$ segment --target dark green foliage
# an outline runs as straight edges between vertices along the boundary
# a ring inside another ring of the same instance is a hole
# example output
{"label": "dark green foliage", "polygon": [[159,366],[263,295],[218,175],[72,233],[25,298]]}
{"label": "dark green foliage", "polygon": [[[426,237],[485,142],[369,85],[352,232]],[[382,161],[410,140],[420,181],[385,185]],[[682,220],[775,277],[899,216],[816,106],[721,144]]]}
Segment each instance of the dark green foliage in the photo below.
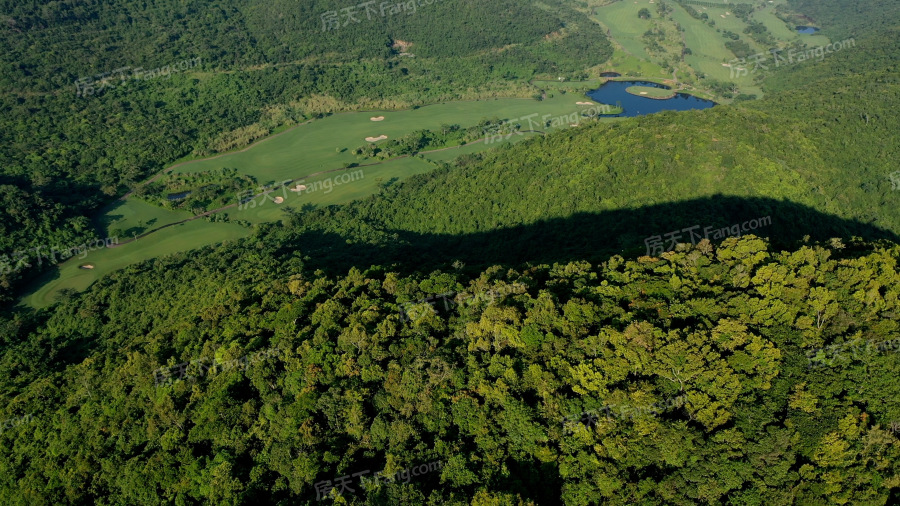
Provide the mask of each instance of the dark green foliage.
{"label": "dark green foliage", "polygon": [[[114,2],[91,0],[77,4],[3,1],[0,10],[3,70],[0,74],[0,205],[0,256],[54,242],[83,242],[94,234],[86,218],[174,160],[242,146],[281,127],[322,115],[334,109],[321,105],[325,95],[349,109],[366,100],[381,100],[396,107],[465,98],[465,94],[527,80],[538,74],[573,75],[607,60],[612,50],[603,32],[578,12],[554,0],[552,12],[511,0],[492,3],[487,16],[484,5],[466,0],[439,0],[412,13],[379,16],[323,32],[321,14],[339,7],[333,1],[224,0],[212,6],[200,1]],[[154,69],[196,58],[197,66],[151,80],[113,78],[113,87],[86,97],[76,96],[75,81],[124,68]],[[0,279],[0,302],[8,300],[9,288],[19,281],[8,277]],[[400,42],[413,44],[407,48],[415,57],[400,56]],[[214,202],[218,195],[207,195],[204,202]]]}
{"label": "dark green foliage", "polygon": [[896,28],[900,15],[900,4],[895,0],[871,0],[863,3],[844,0],[788,0],[789,9],[779,9],[781,13],[799,15],[795,20],[800,22],[792,23],[798,25],[805,25],[811,21],[823,28],[823,34],[834,40],[840,40],[845,37],[860,36],[887,29]]}
{"label": "dark green foliage", "polygon": [[749,44],[742,40],[733,40],[729,41],[726,41],[724,45],[736,56],[739,58],[746,58],[756,53],[750,46]]}
{"label": "dark green foliage", "polygon": [[[285,249],[297,232],[266,226],[255,239],[127,268],[100,281],[85,295],[60,304],[45,323],[8,322],[14,333],[0,364],[6,419],[32,418],[3,432],[2,459],[6,465],[0,488],[3,503],[189,502],[315,504],[314,483],[366,470],[399,469],[439,460],[444,468],[409,482],[343,494],[351,504],[374,503],[377,497],[414,496],[416,504],[442,504],[488,494],[505,494],[539,504],[740,502],[752,496],[767,504],[783,503],[792,489],[795,500],[817,504],[837,495],[850,503],[885,501],[900,472],[900,444],[888,427],[900,418],[896,383],[884,382],[898,366],[897,351],[873,349],[825,367],[811,368],[806,352],[859,338],[878,343],[898,334],[899,249],[857,244],[839,250],[814,246],[778,253],[753,236],[632,261],[616,256],[597,266],[582,261],[511,269],[498,266],[471,275],[441,272],[407,278],[374,266],[331,279],[304,267],[299,250]],[[190,368],[193,379],[156,387],[153,374],[161,367],[205,358],[222,362],[277,348],[280,352],[242,368],[206,373]],[[450,303],[405,305],[448,291]]]}
{"label": "dark green foliage", "polygon": [[484,138],[488,132],[495,132],[505,124],[501,119],[484,120],[476,125],[465,129],[458,125],[443,125],[440,130],[435,131],[427,130],[420,130],[399,138],[390,140],[377,144],[371,143],[355,149],[353,153],[365,158],[377,157],[383,159],[416,154],[420,151],[437,149],[469,143]]}
{"label": "dark green foliage", "polygon": [[[85,293],[64,292],[55,308],[0,317],[0,440],[0,504],[317,504],[315,484],[366,470],[391,473],[437,460],[442,468],[405,483],[391,483],[343,494],[341,504],[895,504],[900,490],[900,350],[900,214],[886,175],[896,169],[900,100],[896,31],[860,39],[858,49],[775,72],[764,100],[694,112],[661,114],[568,130],[476,155],[396,184],[385,181],[382,194],[348,205],[294,213],[281,223],[259,226],[249,239],[129,266],[98,281]],[[84,214],[180,155],[204,152],[219,132],[258,123],[266,106],[326,93],[347,102],[400,95],[405,103],[452,96],[462,82],[478,86],[547,71],[581,73],[590,57],[609,55],[605,39],[566,4],[498,2],[499,15],[484,17],[484,3],[444,0],[411,16],[330,33],[315,33],[318,13],[336,7],[330,2],[86,2],[46,4],[1,0],[8,45],[0,152],[1,247],[20,247],[51,239],[74,243],[93,232]],[[90,72],[105,66],[113,45],[125,64],[202,54],[218,60],[199,74],[108,92],[86,103],[53,92],[70,79],[52,65]],[[160,202],[170,193],[193,191],[184,206],[207,207],[251,181],[227,170],[161,179],[143,197]],[[773,223],[748,236],[678,245],[677,250],[645,256],[645,238],[698,225],[719,228],[768,215]],[[470,128],[448,125],[362,149],[369,156],[400,156],[468,140],[498,120]],[[192,379],[156,386],[158,369],[198,360],[226,363],[261,353],[269,358],[207,375],[191,365]],[[264,129],[326,112],[288,107]],[[396,40],[411,42],[417,58],[398,60]],[[28,272],[0,276],[6,290]],[[840,4],[828,0],[815,7],[823,16]],[[433,24],[416,25],[416,16],[433,16]],[[843,27],[859,26],[852,12]],[[146,44],[148,25],[158,42]]]}
{"label": "dark green foliage", "polygon": [[199,210],[206,211],[219,208],[234,202],[234,196],[244,190],[256,190],[259,186],[251,175],[238,175],[237,170],[233,168],[223,168],[217,170],[198,173],[179,173],[174,175],[170,173],[150,184],[139,187],[134,195],[156,205],[173,209]]}

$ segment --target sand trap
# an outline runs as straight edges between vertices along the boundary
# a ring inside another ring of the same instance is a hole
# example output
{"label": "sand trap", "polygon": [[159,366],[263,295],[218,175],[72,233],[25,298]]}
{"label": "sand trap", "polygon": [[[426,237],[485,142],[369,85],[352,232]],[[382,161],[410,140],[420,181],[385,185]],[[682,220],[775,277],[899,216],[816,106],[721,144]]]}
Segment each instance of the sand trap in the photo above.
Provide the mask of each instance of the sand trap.
{"label": "sand trap", "polygon": [[381,135],[378,137],[367,137],[364,139],[368,142],[375,142],[389,138],[385,135]]}
{"label": "sand trap", "polygon": [[640,92],[640,95],[646,95],[649,93],[647,92]]}
{"label": "sand trap", "polygon": [[720,15],[721,18],[726,18],[726,16],[724,15]]}
{"label": "sand trap", "polygon": [[576,127],[579,125],[577,124],[570,124],[570,127]]}
{"label": "sand trap", "polygon": [[78,268],[83,269],[94,269],[94,265],[90,264],[84,264],[86,265],[82,265]]}
{"label": "sand trap", "polygon": [[291,188],[290,191],[294,192],[298,192],[306,190],[307,186],[300,184],[298,184],[295,188]]}
{"label": "sand trap", "polygon": [[722,63],[722,66],[727,67],[731,67],[731,65],[727,63]]}
{"label": "sand trap", "polygon": [[595,105],[591,102],[576,102],[576,105]]}
{"label": "sand trap", "polygon": [[376,117],[371,117],[370,120],[373,121],[377,122],[378,121],[382,121],[386,118],[383,116],[378,116]]}
{"label": "sand trap", "polygon": [[280,204],[284,202],[284,198],[282,197],[275,197],[273,201],[274,201],[275,204]]}

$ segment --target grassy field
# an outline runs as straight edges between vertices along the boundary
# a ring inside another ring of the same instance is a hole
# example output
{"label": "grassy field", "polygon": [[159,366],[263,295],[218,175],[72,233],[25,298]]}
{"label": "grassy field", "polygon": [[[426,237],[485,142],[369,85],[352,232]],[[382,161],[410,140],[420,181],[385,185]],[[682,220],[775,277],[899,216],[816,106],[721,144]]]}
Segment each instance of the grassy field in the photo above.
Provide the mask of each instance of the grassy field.
{"label": "grassy field", "polygon": [[644,96],[648,98],[663,99],[671,98],[675,95],[675,91],[646,86],[632,86],[627,88],[626,87],[626,92],[639,96]]}
{"label": "grassy field", "polygon": [[162,226],[184,220],[192,217],[191,213],[184,211],[173,211],[156,206],[135,198],[130,198],[123,201],[118,201],[105,211],[97,221],[98,228],[105,232],[105,237],[121,236],[119,240],[124,240]]}
{"label": "grassy field", "polygon": [[[657,5],[649,0],[622,0],[611,4],[593,8],[595,20],[608,30],[617,44],[613,58],[603,67],[630,76],[673,78],[662,67],[667,64],[676,66],[678,81],[703,88],[703,80],[695,77],[703,76],[722,82],[734,84],[740,93],[762,95],[762,90],[754,80],[753,66],[744,66],[749,72],[733,70],[728,64],[737,57],[724,45],[728,39],[721,32],[728,31],[736,33],[756,52],[769,55],[768,50],[744,33],[747,24],[732,13],[734,2],[717,1],[707,2],[718,6],[692,5],[698,12],[707,14],[714,25],[692,18],[683,7],[673,2],[668,3],[673,21],[660,17],[656,9]],[[754,19],[764,24],[781,44],[798,41],[814,46],[828,44],[827,38],[820,35],[801,35],[774,15],[774,8],[787,0],[777,0],[752,14]],[[666,36],[665,51],[651,54],[647,48],[643,33],[655,29],[663,29],[667,34],[678,33],[675,22],[685,30],[682,34],[685,47],[691,50],[682,63],[677,48],[674,54],[671,45],[671,35]],[[642,7],[651,11],[651,20],[640,19],[637,14]]]}
{"label": "grassy field", "polygon": [[[39,288],[24,297],[22,303],[31,307],[45,307],[53,303],[60,292],[65,289],[80,291],[85,290],[95,281],[104,275],[132,264],[161,256],[190,250],[250,235],[250,230],[233,224],[211,223],[201,219],[160,230],[149,236],[130,243],[88,252],[84,258],[74,257],[63,263],[57,271],[47,273],[37,284]],[[84,264],[94,265],[94,269],[86,270],[78,267]]]}
{"label": "grassy field", "polygon": [[789,26],[774,14],[775,8],[779,5],[786,4],[787,0],[775,0],[774,3],[768,4],[766,8],[755,11],[751,16],[756,20],[764,24],[773,35],[780,40],[787,41],[799,40],[811,46],[827,45],[830,41],[826,36],[817,34],[805,35],[797,33],[794,26]]}
{"label": "grassy field", "polygon": [[[575,102],[588,99],[580,94],[555,94],[552,98],[541,101],[529,99],[503,99],[437,104],[404,111],[380,111],[361,113],[341,113],[297,127],[258,143],[248,150],[211,159],[195,161],[175,168],[175,172],[197,172],[225,167],[236,168],[238,172],[254,176],[261,184],[299,178],[314,173],[361,162],[351,151],[368,143],[365,137],[385,135],[395,139],[418,129],[438,129],[443,124],[457,124],[467,127],[489,118],[513,119],[535,114],[567,114],[576,110]],[[384,116],[382,121],[374,122],[370,118]]]}
{"label": "grassy field", "polygon": [[[295,127],[261,141],[242,151],[180,164],[172,171],[186,173],[228,167],[255,177],[260,184],[302,178],[304,184],[317,190],[300,194],[282,190],[269,196],[285,199],[280,205],[265,197],[256,197],[256,207],[240,210],[234,207],[222,211],[232,220],[246,221],[252,224],[281,220],[287,208],[300,213],[307,208],[344,203],[374,194],[385,184],[392,184],[412,175],[433,170],[435,166],[428,160],[446,161],[462,154],[490,149],[501,144],[486,145],[482,142],[434,153],[424,158],[406,157],[341,171],[347,163],[365,163],[349,152],[366,143],[365,137],[383,135],[398,137],[419,129],[438,129],[443,124],[473,125],[484,119],[497,118],[512,120],[530,115],[558,117],[586,109],[575,102],[591,100],[579,92],[557,93],[543,101],[528,99],[502,99],[441,104],[404,111],[386,111],[338,114]],[[73,258],[38,281],[35,290],[23,299],[23,303],[35,307],[46,307],[64,289],[84,290],[103,275],[134,263],[250,235],[250,230],[237,224],[213,223],[202,218],[156,231],[160,227],[190,218],[191,213],[167,210],[131,197],[112,206],[96,220],[101,231],[121,233],[120,242],[149,231],[149,235],[130,243],[90,252],[85,259]],[[591,83],[560,84],[559,91],[573,86],[590,87]],[[85,262],[94,265],[92,270],[79,269]],[[526,138],[527,134],[503,142],[517,142]],[[385,116],[383,121],[371,121],[372,117]],[[363,174],[349,181],[350,176],[359,171]]]}
{"label": "grassy field", "polygon": [[[725,40],[721,34],[716,32],[716,29],[694,19],[681,7],[675,4],[672,16],[685,30],[684,34],[686,47],[691,49],[692,54],[686,56],[685,60],[693,69],[721,81],[734,81],[730,76],[731,72],[728,67],[723,67],[721,63],[726,63],[735,58],[734,54],[725,47]],[[744,81],[738,81],[739,86],[752,85],[752,77],[746,77]],[[722,18],[716,18],[717,26]]]}
{"label": "grassy field", "polygon": [[648,0],[631,1],[624,0],[609,5],[596,10],[596,20],[605,28],[611,31],[612,37],[624,48],[625,52],[637,57],[645,61],[651,61],[650,56],[641,40],[641,35],[649,29],[653,24],[652,20],[640,19],[637,14],[640,8],[648,8],[655,18],[655,5]]}
{"label": "grassy field", "polygon": [[[255,199],[257,206],[240,209],[233,207],[223,212],[232,220],[244,220],[253,223],[260,223],[281,220],[285,215],[285,208],[300,212],[306,208],[342,204],[377,193],[383,184],[403,179],[416,174],[428,172],[435,168],[431,163],[416,157],[405,157],[386,161],[376,165],[358,167],[326,173],[305,178],[302,183],[311,189],[307,192],[297,193],[284,189],[271,193],[268,197],[260,196]],[[277,205],[273,199],[280,196],[284,201]]]}
{"label": "grassy field", "polygon": [[[481,142],[425,154],[421,157],[407,157],[343,171],[348,165],[374,163],[351,154],[354,149],[368,143],[366,136],[396,138],[421,129],[438,129],[445,124],[458,124],[465,128],[487,119],[516,120],[530,115],[534,118],[560,118],[587,108],[575,102],[589,102],[582,92],[598,87],[603,80],[580,82],[540,81],[534,84],[548,91],[546,100],[518,99],[498,99],[437,104],[409,110],[341,113],[284,130],[240,151],[206,159],[189,161],[175,166],[172,173],[192,173],[228,167],[254,177],[261,186],[299,178],[309,186],[319,184],[317,191],[300,194],[278,190],[284,201],[280,205],[262,196],[255,201],[265,203],[250,209],[229,208],[223,211],[231,220],[259,223],[280,220],[287,210],[302,212],[310,207],[344,203],[376,193],[382,186],[434,168],[433,162],[448,161],[460,155],[482,151],[500,145]],[[728,6],[716,7],[694,6],[698,11],[708,13],[716,28],[690,17],[684,9],[671,1],[673,21],[660,18],[651,0],[624,0],[596,8],[594,19],[610,31],[615,47],[613,57],[601,68],[658,82],[673,77],[663,66],[675,65],[680,83],[696,83],[695,70],[721,81],[736,83],[742,92],[761,94],[751,75],[735,78],[730,68],[722,65],[734,59],[717,27],[742,34],[745,24],[730,13]],[[59,291],[66,288],[82,290],[103,275],[128,264],[248,235],[251,231],[235,224],[214,223],[201,219],[152,232],[157,228],[189,218],[188,212],[166,210],[133,198],[112,206],[95,222],[109,236],[120,234],[122,240],[144,233],[153,232],[136,242],[90,253],[96,268],[89,271],[77,268],[84,262],[74,258],[43,279],[25,302],[38,306],[48,305]],[[779,0],[753,15],[782,41],[801,40],[812,45],[827,44],[827,38],[817,35],[799,35],[772,13],[774,6],[786,1]],[[666,31],[662,51],[653,58],[645,47],[644,32],[660,29]],[[680,61],[680,43],[671,44],[682,36],[693,54]],[[344,177],[362,171],[353,181],[338,185],[335,178]],[[640,8],[650,9],[652,20],[640,19],[636,14]],[[502,144],[523,141],[533,133],[505,139]],[[650,88],[641,91],[656,95],[670,91]],[[705,98],[714,98],[702,92],[702,88],[689,91]],[[569,128],[570,121],[555,121],[559,128]],[[682,35],[674,28],[677,21],[685,30]],[[320,184],[331,181],[331,190]],[[756,45],[750,38],[741,35],[748,43]],[[383,121],[371,120],[382,115]],[[613,117],[601,121],[617,121]]]}
{"label": "grassy field", "polygon": [[608,70],[617,72],[625,76],[630,76],[648,78],[656,77],[667,78],[672,77],[661,66],[651,61],[643,60],[617,47],[610,61],[606,66]]}
{"label": "grassy field", "polygon": [[[449,162],[458,157],[464,154],[469,154],[481,152],[487,149],[492,149],[501,145],[500,142],[488,145],[483,142],[476,142],[465,145],[443,150],[426,153],[424,155],[426,159],[441,162]],[[536,133],[525,132],[520,135],[512,135],[508,140],[504,139],[501,144],[508,144],[521,142],[527,139],[542,134]]]}

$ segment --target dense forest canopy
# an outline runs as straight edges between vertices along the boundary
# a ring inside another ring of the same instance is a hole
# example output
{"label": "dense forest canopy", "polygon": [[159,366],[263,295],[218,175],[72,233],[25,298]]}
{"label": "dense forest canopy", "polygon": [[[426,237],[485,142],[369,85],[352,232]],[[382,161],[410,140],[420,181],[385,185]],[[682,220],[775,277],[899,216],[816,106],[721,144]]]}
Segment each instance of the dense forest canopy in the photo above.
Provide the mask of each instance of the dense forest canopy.
{"label": "dense forest canopy", "polygon": [[[789,0],[780,16],[805,16],[835,37],[854,37],[855,46],[817,62],[778,68],[762,83],[767,96],[694,111],[594,122],[455,158],[349,204],[305,208],[256,226],[242,239],[129,265],[40,311],[13,306],[17,289],[51,265],[10,273],[3,254],[28,247],[100,240],[95,213],[174,160],[235,149],[284,127],[337,111],[410,107],[440,101],[533,94],[530,78],[580,79],[623,51],[589,16],[607,2],[442,0],[371,19],[347,20],[341,10],[360,3],[320,1],[0,1],[0,35],[5,45],[0,87],[0,364],[0,501],[4,504],[570,504],[898,504],[900,499],[900,229],[899,13],[896,1]],[[216,171],[164,176],[138,193],[163,206],[167,191],[208,184],[204,198],[217,203],[249,178],[228,167]],[[376,159],[411,155],[426,146],[473,141],[476,124],[413,133],[359,152]],[[74,81],[125,68],[160,69],[171,67],[86,96],[76,96]],[[657,1],[650,19],[680,7]],[[748,19],[762,1],[733,8]],[[692,4],[697,19],[707,1]]]}
{"label": "dense forest canopy", "polygon": [[582,262],[531,265],[517,270],[498,266],[470,275],[450,270],[405,277],[379,267],[355,268],[337,279],[304,268],[297,232],[279,226],[252,240],[129,268],[104,279],[86,295],[62,304],[35,330],[27,319],[7,323],[13,334],[0,365],[8,418],[33,416],[3,433],[1,495],[5,504],[103,502],[104,496],[126,502],[315,503],[317,484],[369,469],[390,473],[440,460],[442,472],[361,488],[355,477],[348,503],[462,504],[478,498],[489,503],[720,503],[784,504],[794,502],[884,503],[900,483],[900,444],[892,430],[900,419],[896,373],[900,306],[900,247],[857,243],[776,251],[753,235],[630,261],[618,256],[598,265]]}

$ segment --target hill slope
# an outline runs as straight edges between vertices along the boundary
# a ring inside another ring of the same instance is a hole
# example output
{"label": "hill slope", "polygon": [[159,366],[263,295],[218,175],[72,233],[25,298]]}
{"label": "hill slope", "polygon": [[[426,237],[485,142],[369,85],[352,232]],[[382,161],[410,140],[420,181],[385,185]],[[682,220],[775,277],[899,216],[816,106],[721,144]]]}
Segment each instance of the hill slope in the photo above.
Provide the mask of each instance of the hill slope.
{"label": "hill slope", "polygon": [[[833,500],[884,504],[900,486],[900,444],[887,428],[900,419],[897,382],[900,294],[899,249],[858,245],[842,249],[806,247],[790,252],[774,252],[760,239],[748,237],[633,262],[615,256],[599,267],[580,262],[515,270],[495,267],[474,276],[444,272],[406,278],[380,269],[356,270],[336,279],[308,272],[296,258],[301,253],[261,240],[133,267],[104,279],[79,300],[64,304],[33,331],[23,324],[0,362],[8,430],[2,433],[0,494],[5,504],[160,502],[314,504],[324,482],[366,471],[398,472],[438,461],[440,470],[363,489],[355,477],[342,497],[351,504],[467,504],[472,500],[521,498],[527,504],[659,503],[686,504],[725,502],[779,504]],[[179,363],[192,378],[178,379]]]}

